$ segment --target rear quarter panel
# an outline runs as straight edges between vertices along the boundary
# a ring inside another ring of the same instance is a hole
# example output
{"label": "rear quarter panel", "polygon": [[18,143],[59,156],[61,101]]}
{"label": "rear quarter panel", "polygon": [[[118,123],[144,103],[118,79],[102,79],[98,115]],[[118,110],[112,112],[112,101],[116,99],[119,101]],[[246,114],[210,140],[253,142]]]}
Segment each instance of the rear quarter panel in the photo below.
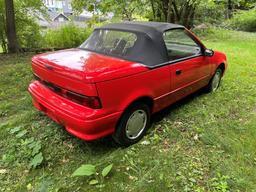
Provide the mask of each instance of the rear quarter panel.
{"label": "rear quarter panel", "polygon": [[96,86],[97,86],[98,94],[101,100],[103,108],[105,109],[106,113],[111,113],[124,110],[133,102],[137,99],[147,96],[157,101],[158,102],[154,102],[153,112],[161,108],[166,105],[166,100],[165,102],[163,97],[163,99],[157,99],[169,92],[170,88],[170,75],[168,65],[160,68],[154,69],[149,69],[146,71],[141,73],[126,77],[97,83]]}

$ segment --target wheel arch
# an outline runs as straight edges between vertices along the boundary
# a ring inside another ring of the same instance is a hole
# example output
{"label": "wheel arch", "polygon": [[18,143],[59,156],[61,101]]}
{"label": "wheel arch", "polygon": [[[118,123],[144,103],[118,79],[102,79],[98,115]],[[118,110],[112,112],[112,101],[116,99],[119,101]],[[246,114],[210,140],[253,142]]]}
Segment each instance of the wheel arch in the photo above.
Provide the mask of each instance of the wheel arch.
{"label": "wheel arch", "polygon": [[148,96],[141,96],[139,97],[138,97],[128,104],[123,111],[118,120],[115,128],[116,129],[122,118],[127,111],[132,107],[139,103],[144,103],[149,106],[150,112],[150,116],[153,110],[154,105],[154,101],[152,97]]}
{"label": "wheel arch", "polygon": [[224,63],[223,62],[219,64],[216,70],[219,69],[223,70],[222,71],[222,75],[223,75],[226,69],[226,67]]}
{"label": "wheel arch", "polygon": [[152,112],[154,104],[154,101],[152,97],[148,96],[141,96],[137,98],[130,102],[125,108],[124,112],[131,107],[137,104],[138,103],[144,103],[148,105],[150,109],[151,113]]}

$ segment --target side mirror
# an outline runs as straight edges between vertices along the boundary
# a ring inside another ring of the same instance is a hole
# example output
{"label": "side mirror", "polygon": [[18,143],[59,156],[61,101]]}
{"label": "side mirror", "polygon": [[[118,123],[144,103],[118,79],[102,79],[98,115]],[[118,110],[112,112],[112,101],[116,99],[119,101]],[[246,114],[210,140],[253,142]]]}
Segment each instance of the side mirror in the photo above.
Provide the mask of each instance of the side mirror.
{"label": "side mirror", "polygon": [[204,55],[208,57],[212,57],[214,55],[214,51],[210,49],[205,49],[204,54]]}

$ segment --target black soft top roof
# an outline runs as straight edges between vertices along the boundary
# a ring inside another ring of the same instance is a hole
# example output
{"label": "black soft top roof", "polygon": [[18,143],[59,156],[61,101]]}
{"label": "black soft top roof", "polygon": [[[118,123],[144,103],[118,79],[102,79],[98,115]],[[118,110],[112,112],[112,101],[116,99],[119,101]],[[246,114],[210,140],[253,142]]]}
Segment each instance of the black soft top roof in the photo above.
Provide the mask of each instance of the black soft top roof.
{"label": "black soft top roof", "polygon": [[139,62],[149,66],[154,66],[163,63],[168,62],[168,56],[165,44],[163,38],[163,33],[168,30],[175,29],[185,29],[185,27],[180,25],[168,23],[160,22],[142,22],[134,21],[132,22],[114,23],[105,25],[94,30],[113,30],[133,32],[133,33],[137,34],[138,39],[133,51],[131,53],[126,59]]}
{"label": "black soft top roof", "polygon": [[155,35],[160,32],[161,33],[162,33],[167,30],[181,28],[179,29],[184,29],[184,26],[183,26],[176,24],[161,22],[152,22],[134,21],[130,22],[126,21],[128,22],[118,23],[114,23],[105,25],[102,27],[99,28],[104,29],[108,29],[121,30],[128,31],[145,33],[150,36]]}

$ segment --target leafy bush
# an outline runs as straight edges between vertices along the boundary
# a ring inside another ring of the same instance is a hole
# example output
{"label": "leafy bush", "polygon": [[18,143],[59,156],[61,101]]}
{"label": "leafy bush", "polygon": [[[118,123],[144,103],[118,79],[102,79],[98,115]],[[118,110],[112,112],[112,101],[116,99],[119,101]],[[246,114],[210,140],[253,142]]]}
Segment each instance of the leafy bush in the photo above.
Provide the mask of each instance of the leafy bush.
{"label": "leafy bush", "polygon": [[237,30],[252,32],[256,32],[256,8],[246,11],[240,11],[235,14],[234,17],[225,23],[226,27]]}
{"label": "leafy bush", "polygon": [[211,25],[204,25],[204,26],[203,28],[199,27],[197,27],[190,30],[199,37],[201,38],[211,36],[215,34],[215,28]]}
{"label": "leafy bush", "polygon": [[[35,19],[27,18],[22,21],[21,20],[18,24],[17,22],[17,27],[19,30],[17,30],[17,33],[20,47],[25,48],[39,48],[43,46],[44,45],[44,41],[43,36],[42,37],[40,26],[33,20]],[[23,30],[20,30],[21,28]]]}
{"label": "leafy bush", "polygon": [[221,24],[225,19],[225,10],[226,8],[224,4],[222,3],[216,3],[215,1],[209,0],[204,0],[206,1],[201,1],[197,8],[194,24],[197,25],[199,25],[203,23],[217,25]]}
{"label": "leafy bush", "polygon": [[211,39],[212,42],[217,42],[224,41],[229,42],[229,41],[233,43],[235,38],[237,42],[238,41],[243,42],[248,42],[248,41],[252,43],[252,47],[256,41],[255,40],[255,33],[248,32],[236,31],[218,27],[209,26],[208,28],[204,29],[202,29],[196,28],[192,30],[201,40],[207,44],[208,39]]}
{"label": "leafy bush", "polygon": [[62,26],[61,28],[55,29],[49,29],[46,33],[44,37],[45,37],[45,47],[64,48],[69,48],[76,47],[86,40],[89,36],[91,34],[92,30],[91,28],[85,28],[87,29],[81,28],[80,28],[74,24],[73,23]]}

